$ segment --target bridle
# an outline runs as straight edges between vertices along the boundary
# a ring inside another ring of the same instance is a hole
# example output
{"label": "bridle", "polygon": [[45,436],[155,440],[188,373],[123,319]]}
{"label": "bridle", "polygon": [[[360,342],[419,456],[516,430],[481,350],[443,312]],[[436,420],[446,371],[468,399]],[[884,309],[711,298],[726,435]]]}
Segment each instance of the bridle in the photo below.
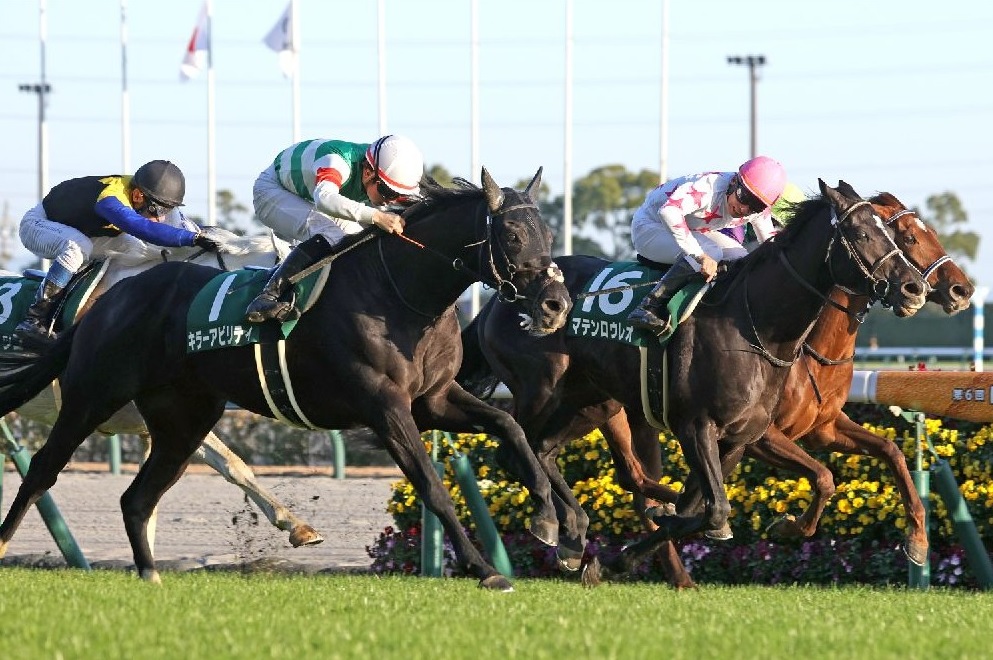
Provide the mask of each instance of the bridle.
{"label": "bridle", "polygon": [[[463,258],[459,256],[453,258],[432,247],[421,243],[403,234],[389,234],[406,241],[449,263],[453,269],[466,275],[474,281],[481,282],[494,290],[501,301],[510,303],[521,301],[533,302],[529,296],[522,295],[512,280],[517,275],[523,273],[540,273],[544,271],[549,278],[563,281],[563,276],[557,265],[549,259],[549,265],[536,268],[522,268],[512,262],[505,248],[495,235],[494,218],[513,211],[524,209],[533,209],[535,213],[539,212],[538,206],[531,201],[500,208],[495,211],[486,210],[484,236],[481,240],[471,242],[463,247],[463,251],[478,246],[480,250],[479,262],[486,265],[488,272],[481,272],[467,266]],[[383,242],[381,239],[378,246],[381,261],[392,289],[407,308],[421,315],[431,317],[435,316],[414,308],[403,296],[393,276],[383,251]]]}
{"label": "bridle", "polygon": [[[929,288],[933,288],[928,280],[942,265],[953,261],[952,257],[946,253],[939,257],[929,266],[922,271],[908,261],[913,269],[918,272],[922,279]],[[902,209],[885,221],[886,225],[892,227],[892,223],[901,217],[909,215],[917,216],[916,212],[910,209]]]}

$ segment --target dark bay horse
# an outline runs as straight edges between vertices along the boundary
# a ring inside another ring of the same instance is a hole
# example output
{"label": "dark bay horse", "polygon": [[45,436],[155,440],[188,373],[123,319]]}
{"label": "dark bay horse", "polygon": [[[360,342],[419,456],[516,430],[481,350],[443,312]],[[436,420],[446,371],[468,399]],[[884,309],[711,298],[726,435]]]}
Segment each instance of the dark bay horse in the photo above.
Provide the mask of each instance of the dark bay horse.
{"label": "dark bay horse", "polygon": [[[316,427],[342,429],[364,424],[376,432],[430,510],[439,516],[461,562],[487,589],[510,590],[511,586],[469,541],[420,438],[420,430],[481,431],[500,437],[509,466],[524,482],[534,501],[533,530],[557,528],[548,482],[514,418],[472,396],[453,381],[462,357],[454,302],[473,281],[483,281],[524,306],[535,322],[534,333],[551,332],[564,325],[571,302],[550,255],[551,235],[536,206],[540,170],[523,193],[498,187],[484,168],[482,189],[445,189],[430,182],[422,188],[427,198],[405,212],[407,227],[403,235],[358,234],[332,265],[327,287],[285,341],[284,359],[298,408]],[[181,475],[200,441],[220,417],[228,401],[261,415],[275,416],[260,383],[252,345],[188,354],[186,318],[195,295],[219,271],[201,266],[169,262],[121,282],[42,356],[0,373],[0,411],[14,409],[61,374],[63,407],[45,445],[38,451],[0,529],[0,557],[28,508],[53,484],[75,448],[99,424],[129,401],[134,401],[152,436],[152,452],[121,499],[124,521],[140,577],[160,582],[145,529],[152,508]]]}
{"label": "dark bay horse", "polygon": [[[722,528],[730,509],[723,491],[718,444],[737,448],[755,441],[768,425],[789,370],[781,365],[793,359],[825,302],[824,294],[836,284],[888,301],[899,315],[910,315],[923,305],[926,286],[920,275],[903,257],[870,207],[855,195],[846,196],[821,183],[823,198],[801,204],[796,223],[731,268],[669,344],[668,395],[670,402],[670,426],[682,444],[692,471],[707,485],[705,513],[670,517],[664,537]],[[563,331],[538,340],[516,331],[516,313],[507,306],[491,301],[463,335],[467,355],[458,379],[472,389],[491,375],[507,384],[515,399],[515,412],[551,479],[560,516],[559,557],[568,568],[578,568],[588,521],[557,469],[555,458],[562,443],[609,423],[629,457],[632,438],[648,438],[655,448],[639,453],[650,474],[661,474],[657,434],[644,420],[640,390],[638,348],[569,336]],[[577,292],[607,262],[589,257],[560,258],[570,291]],[[617,419],[623,407],[636,431],[634,437]],[[610,446],[618,464],[626,457],[622,446]],[[669,491],[655,483],[653,496],[663,500]],[[642,471],[642,485],[653,485]],[[637,471],[636,461],[627,461]]]}

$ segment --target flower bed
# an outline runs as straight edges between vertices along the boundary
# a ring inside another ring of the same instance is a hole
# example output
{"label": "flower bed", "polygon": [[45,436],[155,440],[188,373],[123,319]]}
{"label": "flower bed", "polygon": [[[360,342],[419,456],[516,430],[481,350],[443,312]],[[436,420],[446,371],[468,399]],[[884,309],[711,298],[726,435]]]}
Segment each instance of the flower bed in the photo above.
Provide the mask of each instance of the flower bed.
{"label": "flower bed", "polygon": [[[907,584],[907,562],[900,549],[906,526],[902,501],[884,464],[873,457],[832,453],[815,456],[833,472],[838,491],[826,509],[816,536],[806,540],[780,543],[771,541],[764,531],[775,518],[787,513],[799,516],[812,498],[808,481],[746,459],[725,483],[732,506],[730,522],[735,539],[721,543],[696,538],[679,544],[684,563],[697,581],[727,583]],[[481,492],[501,534],[517,576],[560,576],[553,552],[532,538],[525,528],[533,509],[526,489],[495,466],[496,441],[488,436],[464,434],[448,439],[438,434],[424,436],[429,447],[436,437],[439,460],[446,464],[445,480],[461,520],[472,533],[473,527],[466,503],[446,458],[456,451],[467,455],[476,473]],[[611,455],[599,431],[574,441],[559,457],[559,465],[590,518],[588,553],[610,554],[642,534],[641,526],[632,505],[632,495],[617,486]],[[982,539],[989,546],[993,537],[993,427],[939,419],[926,419],[927,431],[938,455],[951,465]],[[376,572],[415,572],[419,570],[421,505],[408,481],[396,482],[388,508],[395,522],[369,549]],[[932,493],[929,529],[932,549],[930,582],[937,585],[975,585],[942,500]],[[856,419],[868,419],[864,426],[877,435],[899,443],[913,466],[917,447],[913,425],[873,408],[854,406],[847,410]],[[660,435],[664,459],[663,483],[679,489],[687,472],[677,441],[666,433]],[[659,566],[652,560],[635,572],[634,579],[663,580]],[[450,573],[456,570],[451,549],[446,545],[445,568]],[[923,463],[926,470],[931,458],[926,452]]]}

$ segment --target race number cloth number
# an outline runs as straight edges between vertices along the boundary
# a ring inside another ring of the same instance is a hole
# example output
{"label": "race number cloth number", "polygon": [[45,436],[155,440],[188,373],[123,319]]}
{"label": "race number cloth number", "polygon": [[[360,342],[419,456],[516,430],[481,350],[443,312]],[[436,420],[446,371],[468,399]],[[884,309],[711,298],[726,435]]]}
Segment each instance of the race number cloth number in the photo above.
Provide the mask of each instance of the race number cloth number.
{"label": "race number cloth number", "polygon": [[[260,342],[262,324],[249,323],[244,319],[246,309],[263,288],[272,273],[268,270],[248,269],[220,273],[210,280],[197,295],[189,310],[187,318],[187,353],[193,353],[222,348],[242,346]],[[295,285],[297,308],[309,309],[319,279],[321,284],[327,279],[323,269],[308,276]],[[281,338],[287,338],[297,321],[290,321],[280,325]]]}
{"label": "race number cloth number", "polygon": [[[658,338],[649,332],[636,330],[626,322],[627,317],[641,301],[654,287],[665,272],[637,262],[612,262],[588,281],[573,307],[568,324],[568,336],[610,340],[636,346],[645,346],[651,343],[658,343]],[[704,285],[702,281],[692,282],[674,295],[668,305],[673,318],[681,320],[686,310]]]}
{"label": "race number cloth number", "polygon": [[[12,275],[0,277],[0,352],[19,350],[21,346],[14,337],[14,329],[25,317],[28,309],[34,301],[42,279],[36,276],[19,276]],[[59,331],[71,326],[80,306],[85,303],[103,272],[102,263],[94,265],[73,279],[66,291],[66,295],[57,300],[59,317],[55,330]]]}

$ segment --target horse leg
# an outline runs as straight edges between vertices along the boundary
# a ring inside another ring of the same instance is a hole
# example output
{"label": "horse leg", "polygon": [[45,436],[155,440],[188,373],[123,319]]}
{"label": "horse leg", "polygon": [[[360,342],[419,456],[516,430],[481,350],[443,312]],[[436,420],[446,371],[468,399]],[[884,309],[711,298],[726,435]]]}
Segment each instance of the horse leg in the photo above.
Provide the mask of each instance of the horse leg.
{"label": "horse leg", "polygon": [[901,496],[908,519],[907,539],[904,550],[909,560],[918,565],[922,565],[927,560],[929,544],[925,524],[925,510],[917,492],[907,466],[906,457],[897,445],[868,431],[842,413],[834,422],[833,434],[828,433],[826,428],[802,438],[805,445],[848,454],[870,455],[880,459],[889,467]]}
{"label": "horse leg", "polygon": [[32,458],[27,472],[22,481],[7,513],[0,527],[0,558],[5,557],[9,543],[28,510],[56,483],[59,474],[69,461],[73,453],[98,424],[87,426],[77,417],[70,415],[60,415],[54,426],[46,442]]}
{"label": "horse leg", "polygon": [[426,395],[414,402],[413,413],[419,428],[436,428],[442,430],[458,432],[483,432],[500,438],[501,442],[497,452],[498,461],[522,481],[531,495],[535,512],[531,519],[530,533],[547,545],[557,546],[558,523],[552,498],[550,481],[536,455],[529,445],[523,430],[511,415],[479,400],[452,381],[445,392]]}
{"label": "horse leg", "polygon": [[[223,414],[225,403],[187,384],[155,389],[153,394],[137,397],[135,402],[146,423],[151,441],[151,451],[132,482],[122,495],[120,501],[124,524],[132,549],[136,569],[140,578],[155,584],[161,584],[150,542],[148,524],[161,498],[181,476],[190,462],[201,441]],[[176,415],[175,410],[183,410],[183,415]]]}
{"label": "horse leg", "polygon": [[[468,572],[479,577],[479,587],[503,591],[513,591],[510,581],[485,560],[479,551],[470,541],[457,515],[453,501],[436,471],[421,439],[415,419],[407,411],[411,405],[397,394],[393,401],[380,397],[379,401],[371,402],[375,407],[365,419],[376,420],[373,429],[383,441],[388,451],[411,483],[427,508],[437,516],[450,540],[457,558]],[[422,428],[438,428],[449,430],[443,426],[433,426],[428,422]]]}
{"label": "horse leg", "polygon": [[245,493],[263,512],[272,525],[283,531],[289,531],[289,539],[293,548],[321,543],[325,540],[314,528],[297,517],[269,491],[259,483],[250,467],[211,431],[196,450],[197,455],[225,478],[229,482],[241,488]]}
{"label": "horse leg", "polygon": [[811,501],[799,518],[789,515],[779,517],[768,526],[767,531],[771,536],[781,538],[806,538],[813,535],[826,506],[835,493],[833,473],[787,437],[776,426],[770,426],[765,435],[752,445],[747,446],[745,455],[774,467],[788,470],[808,479],[812,486],[813,496]]}

